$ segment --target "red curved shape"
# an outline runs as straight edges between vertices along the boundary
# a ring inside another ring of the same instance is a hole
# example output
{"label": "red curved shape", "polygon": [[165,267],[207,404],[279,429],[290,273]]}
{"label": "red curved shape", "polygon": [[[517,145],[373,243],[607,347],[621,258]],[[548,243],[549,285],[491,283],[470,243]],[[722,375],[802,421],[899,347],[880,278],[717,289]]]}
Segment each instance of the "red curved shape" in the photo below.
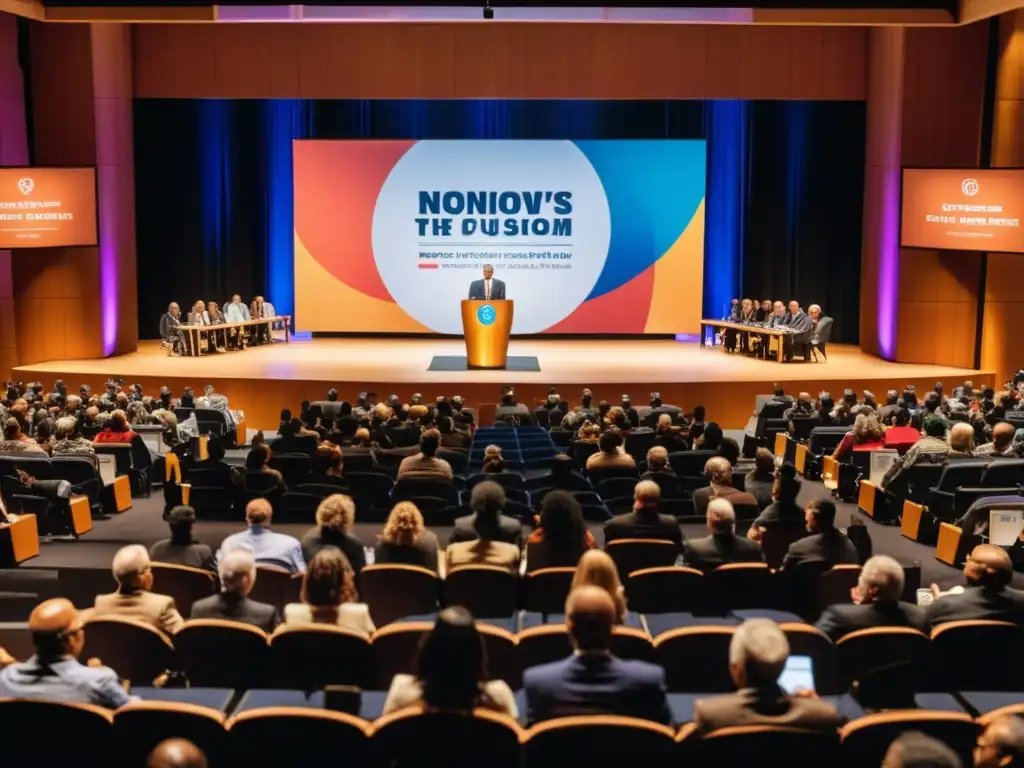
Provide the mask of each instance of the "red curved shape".
{"label": "red curved shape", "polygon": [[651,265],[648,269],[617,289],[584,303],[565,319],[548,329],[545,333],[570,334],[607,333],[637,334],[644,333],[653,289],[655,265]]}

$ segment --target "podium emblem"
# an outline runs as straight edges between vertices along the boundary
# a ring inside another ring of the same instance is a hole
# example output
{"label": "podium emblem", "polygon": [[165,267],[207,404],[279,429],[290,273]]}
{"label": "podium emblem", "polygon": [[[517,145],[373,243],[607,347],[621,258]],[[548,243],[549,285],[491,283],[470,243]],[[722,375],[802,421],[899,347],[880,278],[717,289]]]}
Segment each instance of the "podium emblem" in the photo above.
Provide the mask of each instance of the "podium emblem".
{"label": "podium emblem", "polygon": [[489,304],[484,304],[477,309],[477,318],[481,325],[487,326],[494,323],[496,318],[496,313],[494,307]]}

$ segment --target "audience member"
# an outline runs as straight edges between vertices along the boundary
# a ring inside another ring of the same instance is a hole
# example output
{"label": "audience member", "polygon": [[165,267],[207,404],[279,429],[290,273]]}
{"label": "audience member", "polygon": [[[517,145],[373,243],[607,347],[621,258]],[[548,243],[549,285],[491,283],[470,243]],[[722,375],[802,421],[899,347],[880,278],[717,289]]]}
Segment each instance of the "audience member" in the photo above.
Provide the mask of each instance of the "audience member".
{"label": "audience member", "polygon": [[191,535],[196,518],[195,510],[191,506],[180,505],[172,508],[166,517],[171,533],[170,538],[161,540],[153,544],[149,550],[149,556],[152,561],[213,570],[213,553],[209,546],[199,542]]}
{"label": "audience member", "polygon": [[320,502],[316,512],[316,525],[302,537],[302,550],[304,559],[307,563],[323,548],[327,546],[337,547],[344,553],[357,576],[365,565],[365,552],[363,542],[350,532],[355,521],[356,507],[351,497],[343,494],[333,494]]}
{"label": "audience member", "polygon": [[891,417],[891,427],[885,431],[885,448],[898,450],[900,454],[905,454],[921,437],[920,431],[910,426],[911,416],[910,411],[901,406],[896,409]]}
{"label": "audience member", "polygon": [[720,426],[715,422],[708,422],[700,435],[693,440],[693,450],[706,450],[719,451],[723,437],[723,432]]}
{"label": "audience member", "polygon": [[589,480],[574,470],[573,459],[564,453],[558,453],[553,457],[549,475],[544,478],[544,486],[560,490],[575,491],[592,490]]}
{"label": "audience member", "polygon": [[490,481],[477,482],[471,492],[469,505],[472,515],[456,518],[449,540],[450,543],[465,542],[480,539],[508,543],[520,548],[523,543],[523,535],[522,524],[513,517],[502,514],[507,502],[505,490],[500,484]]}
{"label": "audience member", "polygon": [[585,525],[581,506],[571,493],[559,490],[548,492],[542,502],[538,525],[530,535],[527,545],[527,572],[543,568],[558,567],[575,567],[583,553],[597,544]]}
{"label": "audience member", "polygon": [[620,579],[617,566],[610,556],[604,551],[597,549],[593,549],[584,553],[577,564],[575,573],[571,584],[570,591],[574,590],[585,585],[597,586],[604,590],[611,596],[615,606],[615,615],[614,622],[617,626],[625,623],[628,612],[625,596],[625,591]]}
{"label": "audience member", "polygon": [[312,471],[308,479],[304,482],[314,484],[335,486],[339,493],[347,491],[349,487],[348,482],[342,475],[343,467],[343,455],[341,449],[334,444],[326,443],[318,446],[312,458]]}
{"label": "audience member", "polygon": [[721,441],[718,450],[719,456],[728,460],[731,466],[735,467],[739,461],[741,454],[741,450],[737,441],[728,437],[724,437]]}
{"label": "audience member", "polygon": [[963,768],[962,761],[954,751],[940,741],[917,731],[908,731],[901,734],[891,742],[883,759],[882,768]]}
{"label": "audience member", "polygon": [[301,592],[301,603],[288,603],[284,609],[284,624],[328,624],[341,627],[367,638],[376,631],[367,605],[359,602],[353,570],[348,560],[340,549],[328,546],[323,548],[313,557],[303,577]]}
{"label": "audience member", "polygon": [[378,564],[393,563],[419,566],[435,572],[438,570],[438,553],[439,545],[436,535],[425,527],[423,517],[414,503],[407,501],[396,503],[391,511],[375,548],[374,562]]}
{"label": "audience member", "polygon": [[[82,618],[69,599],[56,598],[43,601],[32,610],[28,622],[28,628],[36,653],[24,662],[16,662],[3,652],[1,661],[6,665],[0,672],[0,698],[43,700],[91,704],[112,709],[116,709],[136,699],[128,694],[121,685],[114,670],[107,667],[93,664],[82,664],[78,659],[84,647],[85,633]],[[9,733],[8,738],[29,738],[30,734]]]}
{"label": "audience member", "polygon": [[204,753],[190,741],[178,737],[161,741],[148,756],[146,768],[208,768],[208,762]]}
{"label": "audience member", "polygon": [[588,471],[619,468],[635,468],[635,462],[632,456],[624,452],[622,433],[617,429],[609,429],[601,434],[598,440],[599,450],[587,458],[586,467]]}
{"label": "audience member", "polygon": [[112,573],[118,585],[118,591],[109,594],[96,596],[92,618],[113,616],[137,620],[151,625],[171,636],[183,625],[183,620],[176,607],[172,597],[151,592],[154,578],[148,553],[142,545],[135,544],[123,547],[115,555],[112,562]]}
{"label": "audience member", "polygon": [[698,700],[694,706],[693,725],[697,734],[705,735],[726,727],[756,725],[770,725],[796,727],[832,734],[844,721],[833,705],[820,701],[810,691],[788,696],[777,683],[789,655],[789,644],[783,631],[769,618],[748,619],[735,630],[729,646],[729,671],[738,690],[734,693]]}
{"label": "audience member", "polygon": [[578,715],[623,715],[668,724],[671,720],[666,694],[664,669],[641,661],[621,660],[611,653],[612,631],[616,614],[615,603],[611,595],[602,587],[587,585],[571,591],[566,603],[566,623],[574,653],[564,660],[529,668],[523,672],[523,686],[527,703],[527,720],[530,724],[554,718]]}
{"label": "audience member", "polygon": [[885,431],[873,412],[859,412],[855,418],[852,430],[845,435],[834,451],[832,455],[837,460],[845,458],[849,453],[856,451],[872,451],[881,449],[885,447]]}
{"label": "audience member", "polygon": [[835,526],[836,505],[831,499],[814,499],[808,503],[805,509],[805,518],[807,530],[811,535],[802,538],[791,544],[782,564],[782,570],[791,570],[801,564],[809,562],[823,562],[826,569],[838,564],[859,564],[857,549],[847,536]]}
{"label": "audience member", "polygon": [[224,538],[217,556],[218,561],[229,552],[238,548],[251,550],[258,565],[279,568],[294,574],[304,571],[306,567],[301,544],[295,537],[271,531],[272,511],[271,503],[262,497],[250,501],[246,507],[247,529]]}
{"label": "audience member", "polygon": [[651,479],[651,476],[660,473],[676,475],[669,462],[669,452],[664,446],[656,445],[648,451],[646,458],[646,470],[640,479]]}
{"label": "audience member", "polygon": [[400,463],[397,475],[398,480],[405,478],[441,478],[452,479],[453,475],[452,468],[446,460],[436,457],[436,453],[440,445],[440,433],[435,429],[427,429],[421,435],[419,445],[420,453],[404,458]]}
{"label": "audience member", "polygon": [[106,427],[96,435],[93,441],[95,443],[129,443],[138,434],[130,428],[125,412],[120,409],[115,409],[110,415],[110,419]]}
{"label": "audience member", "polygon": [[904,568],[890,556],[878,555],[867,560],[862,567],[857,586],[851,590],[852,604],[835,604],[826,608],[818,619],[817,627],[835,642],[851,632],[863,629],[888,626],[907,627],[924,630],[924,610],[918,606],[901,600],[905,579]]}
{"label": "audience member", "polygon": [[688,540],[684,549],[683,559],[685,564],[704,572],[711,571],[721,565],[737,562],[763,562],[764,556],[760,547],[756,542],[735,535],[736,518],[732,505],[726,498],[714,498],[707,504],[706,525],[710,535],[703,538]]}
{"label": "audience member", "polygon": [[481,472],[485,474],[502,473],[505,469],[505,465],[501,447],[497,445],[487,445],[484,453]]}
{"label": "audience member", "polygon": [[267,444],[253,444],[246,456],[244,470],[232,475],[232,479],[248,494],[259,494],[265,497],[277,498],[287,492],[287,487],[281,474],[278,470],[272,468],[268,465],[273,453]]}
{"label": "audience member", "polygon": [[1007,766],[1014,768],[1024,765],[1024,720],[1015,715],[1005,715],[996,718],[988,723],[978,736],[973,756],[975,768],[1003,768]]}
{"label": "audience member", "polygon": [[99,466],[98,458],[94,447],[90,441],[83,437],[79,431],[77,419],[71,416],[66,416],[57,420],[56,425],[55,441],[51,453],[56,456],[62,456],[66,455],[83,457],[89,459],[98,471]]}
{"label": "audience member", "polygon": [[970,424],[963,422],[956,422],[952,427],[949,433],[949,441],[950,457],[959,456],[974,456],[974,429]]}
{"label": "audience member", "polygon": [[933,416],[924,420],[924,436],[915,443],[905,454],[895,461],[885,475],[880,483],[880,488],[884,490],[890,486],[904,471],[918,464],[943,464],[949,459],[950,447],[946,440],[946,422]]}
{"label": "audience member", "polygon": [[924,611],[928,631],[945,622],[964,620],[998,620],[1024,624],[1024,592],[1009,588],[1013,575],[1012,564],[1009,554],[1001,547],[989,544],[982,544],[973,548],[964,565],[965,586],[959,591],[941,592],[934,583],[931,588],[935,599]]}
{"label": "audience member", "polygon": [[465,451],[468,447],[470,442],[470,436],[464,432],[457,429],[453,418],[449,416],[441,416],[438,420],[438,429],[441,436],[440,446],[445,449]]}
{"label": "audience member", "polygon": [[41,457],[45,456],[45,451],[30,438],[26,438],[22,431],[21,423],[14,417],[8,419],[4,427],[4,438],[0,443],[0,455],[10,455],[35,454]]}
{"label": "audience member", "polygon": [[763,510],[772,503],[772,491],[775,479],[775,471],[774,456],[771,451],[761,446],[756,452],[754,462],[754,467],[744,478],[744,487],[746,492],[751,494],[757,501],[759,509]]}
{"label": "audience member", "polygon": [[743,505],[757,507],[758,503],[755,497],[748,493],[737,489],[732,486],[732,466],[726,458],[718,456],[711,458],[706,462],[704,470],[710,477],[710,486],[697,489],[693,494],[695,510],[698,515],[705,515],[710,498],[727,498],[733,506]]}
{"label": "audience member", "polygon": [[411,706],[420,706],[425,709],[468,712],[476,708],[488,709],[516,718],[518,714],[514,693],[503,680],[488,680],[486,647],[469,611],[461,607],[448,607],[440,612],[432,630],[422,637],[415,662],[416,675],[398,674],[394,676],[383,706],[383,715]]}
{"label": "audience member", "polygon": [[673,516],[658,513],[658,507],[661,497],[661,490],[658,484],[651,480],[641,480],[634,488],[633,512],[613,517],[604,524],[605,544],[621,539],[650,539],[671,541],[679,547],[682,543],[682,533],[677,519]]}
{"label": "audience member", "polygon": [[273,632],[279,622],[277,610],[273,605],[251,600],[248,596],[255,585],[257,574],[256,562],[251,552],[245,549],[236,549],[227,553],[219,564],[218,573],[222,590],[217,594],[197,600],[191,607],[190,619],[216,619],[239,622],[252,625],[268,633]]}
{"label": "audience member", "polygon": [[660,414],[655,429],[655,445],[664,450],[666,454],[679,451],[687,450],[689,446],[682,435],[680,428],[673,425],[672,415],[668,414]]}

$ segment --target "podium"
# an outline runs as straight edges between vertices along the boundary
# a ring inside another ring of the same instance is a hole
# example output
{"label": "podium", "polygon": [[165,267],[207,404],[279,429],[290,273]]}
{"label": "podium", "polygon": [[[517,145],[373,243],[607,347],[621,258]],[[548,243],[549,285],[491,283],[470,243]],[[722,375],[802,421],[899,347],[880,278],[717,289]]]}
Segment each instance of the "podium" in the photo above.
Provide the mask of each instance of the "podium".
{"label": "podium", "polygon": [[502,369],[506,367],[508,344],[513,318],[513,300],[462,300],[462,318],[467,354],[467,366],[471,368],[492,369]]}

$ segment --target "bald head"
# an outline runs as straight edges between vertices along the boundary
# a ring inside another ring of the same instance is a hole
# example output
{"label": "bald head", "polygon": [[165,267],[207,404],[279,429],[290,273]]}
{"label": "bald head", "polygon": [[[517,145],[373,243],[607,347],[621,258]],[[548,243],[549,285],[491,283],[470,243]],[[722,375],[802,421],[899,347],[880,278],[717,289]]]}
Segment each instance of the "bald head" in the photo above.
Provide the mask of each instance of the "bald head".
{"label": "bald head", "polygon": [[605,589],[592,585],[579,586],[571,592],[566,601],[566,612],[568,631],[576,649],[582,651],[607,651],[611,643],[612,626],[615,620],[615,606],[612,597]]}
{"label": "bald head", "polygon": [[975,547],[970,554],[964,568],[965,577],[969,584],[979,585],[992,590],[1001,590],[1009,584],[1013,575],[1011,559],[1006,551],[1001,547],[990,544],[982,544]]}
{"label": "bald head", "polygon": [[208,764],[206,757],[200,749],[187,740],[175,738],[166,740],[157,745],[150,754],[147,761],[147,768],[207,768]]}
{"label": "bald head", "polygon": [[69,654],[75,656],[79,654],[84,643],[81,621],[77,610],[69,599],[62,598],[53,598],[40,603],[30,614],[28,625],[39,657],[47,660],[61,657]]}
{"label": "bald head", "polygon": [[977,768],[993,768],[997,766],[1018,765],[1024,763],[1024,720],[1014,715],[1006,715],[992,720],[978,737],[974,755]]}
{"label": "bald head", "polygon": [[1006,422],[1000,422],[993,427],[993,442],[997,452],[1001,452],[1007,449],[1012,443],[1017,428],[1013,424]]}

